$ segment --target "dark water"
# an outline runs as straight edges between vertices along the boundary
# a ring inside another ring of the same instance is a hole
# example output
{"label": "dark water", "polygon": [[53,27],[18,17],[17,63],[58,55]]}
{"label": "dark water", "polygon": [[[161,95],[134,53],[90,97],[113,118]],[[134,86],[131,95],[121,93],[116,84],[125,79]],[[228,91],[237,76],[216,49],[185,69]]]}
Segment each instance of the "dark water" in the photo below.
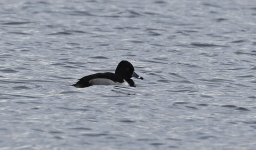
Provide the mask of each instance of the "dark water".
{"label": "dark water", "polygon": [[[64,0],[49,1],[30,0],[1,0],[0,5],[0,133],[0,150],[61,149],[117,149],[139,149],[195,149],[233,149],[255,149],[256,143],[256,77],[256,1],[248,0],[231,0],[227,1],[205,0],[140,0],[119,1],[101,0],[76,0],[72,1]],[[105,71],[113,71],[119,61],[125,59],[131,61],[134,65],[137,73],[143,76],[145,80],[136,80],[137,88],[118,86],[96,86],[85,89],[79,89],[69,86],[84,75]]]}

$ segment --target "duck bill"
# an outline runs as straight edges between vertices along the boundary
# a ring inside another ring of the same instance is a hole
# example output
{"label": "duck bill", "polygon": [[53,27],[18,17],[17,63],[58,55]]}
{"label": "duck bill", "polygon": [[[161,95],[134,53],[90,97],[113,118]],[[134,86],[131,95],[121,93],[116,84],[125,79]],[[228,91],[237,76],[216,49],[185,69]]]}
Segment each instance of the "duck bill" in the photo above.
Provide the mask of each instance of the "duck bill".
{"label": "duck bill", "polygon": [[139,76],[137,73],[133,72],[132,77],[136,77],[135,78],[143,80],[143,77]]}

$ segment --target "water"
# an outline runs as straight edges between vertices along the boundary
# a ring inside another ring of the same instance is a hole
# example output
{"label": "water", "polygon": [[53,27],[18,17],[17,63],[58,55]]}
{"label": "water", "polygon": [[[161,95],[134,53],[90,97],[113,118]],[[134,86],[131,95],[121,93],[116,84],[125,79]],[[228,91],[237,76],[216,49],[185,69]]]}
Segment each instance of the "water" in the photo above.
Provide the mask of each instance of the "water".
{"label": "water", "polygon": [[[178,149],[182,150],[187,149],[193,150],[204,149],[255,149],[256,123],[256,78],[256,2],[248,0],[217,1],[211,0],[172,0],[141,0],[118,1],[82,0],[70,1],[66,0],[46,1],[34,0],[1,0],[0,5],[0,117],[0,150],[57,149],[128,149]],[[84,89],[78,89],[70,86],[81,77],[92,73],[108,71],[113,72],[118,62],[125,59],[132,62],[138,74],[144,77],[144,80],[135,80],[137,87],[103,86],[95,86]]]}

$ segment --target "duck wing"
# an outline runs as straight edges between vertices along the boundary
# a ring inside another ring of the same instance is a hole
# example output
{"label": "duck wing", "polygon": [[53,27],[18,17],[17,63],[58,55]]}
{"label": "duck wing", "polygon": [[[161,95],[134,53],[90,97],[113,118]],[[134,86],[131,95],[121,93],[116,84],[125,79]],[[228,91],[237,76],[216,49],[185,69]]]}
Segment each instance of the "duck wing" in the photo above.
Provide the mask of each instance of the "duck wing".
{"label": "duck wing", "polygon": [[76,87],[78,88],[82,88],[92,86],[91,82],[90,82],[91,80],[100,78],[107,79],[114,81],[123,82],[113,73],[108,72],[104,73],[98,73],[86,76],[82,77],[84,78],[78,79],[80,80],[76,83],[72,85]]}

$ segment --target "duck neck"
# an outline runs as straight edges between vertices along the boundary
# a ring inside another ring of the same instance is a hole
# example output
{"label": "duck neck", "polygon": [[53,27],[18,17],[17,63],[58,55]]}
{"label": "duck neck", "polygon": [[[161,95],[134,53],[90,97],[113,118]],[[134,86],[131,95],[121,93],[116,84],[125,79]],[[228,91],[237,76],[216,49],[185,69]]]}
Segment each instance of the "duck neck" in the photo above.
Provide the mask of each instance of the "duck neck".
{"label": "duck neck", "polygon": [[131,79],[125,79],[127,82],[131,87],[135,87],[135,84],[133,80]]}

